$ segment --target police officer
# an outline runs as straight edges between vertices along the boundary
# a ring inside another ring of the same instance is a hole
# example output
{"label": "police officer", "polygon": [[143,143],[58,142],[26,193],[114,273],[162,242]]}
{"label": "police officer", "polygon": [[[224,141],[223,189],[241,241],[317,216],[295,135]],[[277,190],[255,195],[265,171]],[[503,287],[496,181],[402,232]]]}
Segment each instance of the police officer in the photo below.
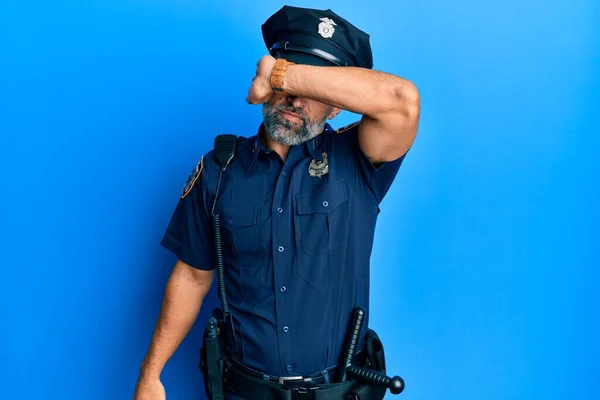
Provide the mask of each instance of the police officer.
{"label": "police officer", "polygon": [[[219,213],[227,299],[232,319],[227,327],[225,349],[229,362],[224,385],[228,399],[259,399],[266,395],[260,382],[285,390],[335,384],[341,352],[352,310],[359,307],[367,312],[364,326],[368,326],[370,257],[379,207],[416,136],[420,109],[418,92],[413,83],[394,75],[374,70],[368,35],[332,11],[283,6],[261,26],[268,54],[260,58],[246,99],[249,104],[262,105],[263,121],[250,137],[238,136],[235,155],[224,174],[212,150],[204,153],[188,178],[161,244],[178,256],[166,289],[162,310],[147,355],[143,360],[134,398],[138,400],[157,400],[166,398],[159,378],[162,369],[190,329],[213,282],[216,259],[211,217]],[[329,122],[343,109],[362,115],[358,122],[334,131]],[[345,393],[328,398],[345,398]]]}

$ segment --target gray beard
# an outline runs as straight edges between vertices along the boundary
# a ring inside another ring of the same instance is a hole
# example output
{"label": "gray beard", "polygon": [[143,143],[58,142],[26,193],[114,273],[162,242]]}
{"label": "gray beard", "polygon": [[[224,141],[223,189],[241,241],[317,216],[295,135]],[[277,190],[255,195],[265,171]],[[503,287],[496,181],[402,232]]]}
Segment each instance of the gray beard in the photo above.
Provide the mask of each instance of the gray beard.
{"label": "gray beard", "polygon": [[[272,107],[267,103],[264,103],[262,108],[265,130],[270,137],[276,141],[285,145],[290,146],[298,145],[310,140],[322,133],[326,123],[327,117],[317,121],[310,121],[308,117],[304,114],[302,110],[289,105],[283,105]],[[303,123],[297,124],[287,120],[279,113],[284,110],[295,113],[303,120]]]}

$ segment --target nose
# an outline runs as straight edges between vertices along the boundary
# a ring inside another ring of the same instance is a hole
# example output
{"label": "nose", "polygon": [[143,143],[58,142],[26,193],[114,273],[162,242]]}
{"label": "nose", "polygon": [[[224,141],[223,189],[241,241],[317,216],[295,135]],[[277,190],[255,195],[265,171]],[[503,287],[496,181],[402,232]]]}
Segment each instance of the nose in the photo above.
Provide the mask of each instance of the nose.
{"label": "nose", "polygon": [[289,105],[291,105],[296,108],[301,109],[303,108],[303,102],[302,98],[295,96],[288,95],[286,100]]}

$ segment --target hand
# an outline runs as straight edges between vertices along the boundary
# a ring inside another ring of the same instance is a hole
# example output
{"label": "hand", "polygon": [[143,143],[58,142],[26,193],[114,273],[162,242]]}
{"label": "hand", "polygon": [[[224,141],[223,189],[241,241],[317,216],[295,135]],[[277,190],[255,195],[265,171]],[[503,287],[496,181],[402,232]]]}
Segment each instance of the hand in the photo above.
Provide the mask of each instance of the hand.
{"label": "hand", "polygon": [[162,383],[159,378],[140,377],[136,385],[135,394],[134,392],[133,400],[166,400],[166,393]]}
{"label": "hand", "polygon": [[252,83],[249,89],[246,101],[251,104],[261,104],[267,102],[274,93],[271,87],[271,76],[273,68],[276,62],[275,58],[269,55],[265,55],[259,60]]}

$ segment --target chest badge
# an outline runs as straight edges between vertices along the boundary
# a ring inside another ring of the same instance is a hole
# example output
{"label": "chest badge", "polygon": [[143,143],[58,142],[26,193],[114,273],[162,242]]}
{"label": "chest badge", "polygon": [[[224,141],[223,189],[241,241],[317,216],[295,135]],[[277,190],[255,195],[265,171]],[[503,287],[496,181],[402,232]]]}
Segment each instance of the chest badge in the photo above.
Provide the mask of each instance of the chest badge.
{"label": "chest badge", "polygon": [[312,177],[317,177],[319,178],[329,173],[329,169],[328,162],[327,153],[322,153],[323,160],[319,161],[314,159],[310,162],[309,169],[309,175]]}

